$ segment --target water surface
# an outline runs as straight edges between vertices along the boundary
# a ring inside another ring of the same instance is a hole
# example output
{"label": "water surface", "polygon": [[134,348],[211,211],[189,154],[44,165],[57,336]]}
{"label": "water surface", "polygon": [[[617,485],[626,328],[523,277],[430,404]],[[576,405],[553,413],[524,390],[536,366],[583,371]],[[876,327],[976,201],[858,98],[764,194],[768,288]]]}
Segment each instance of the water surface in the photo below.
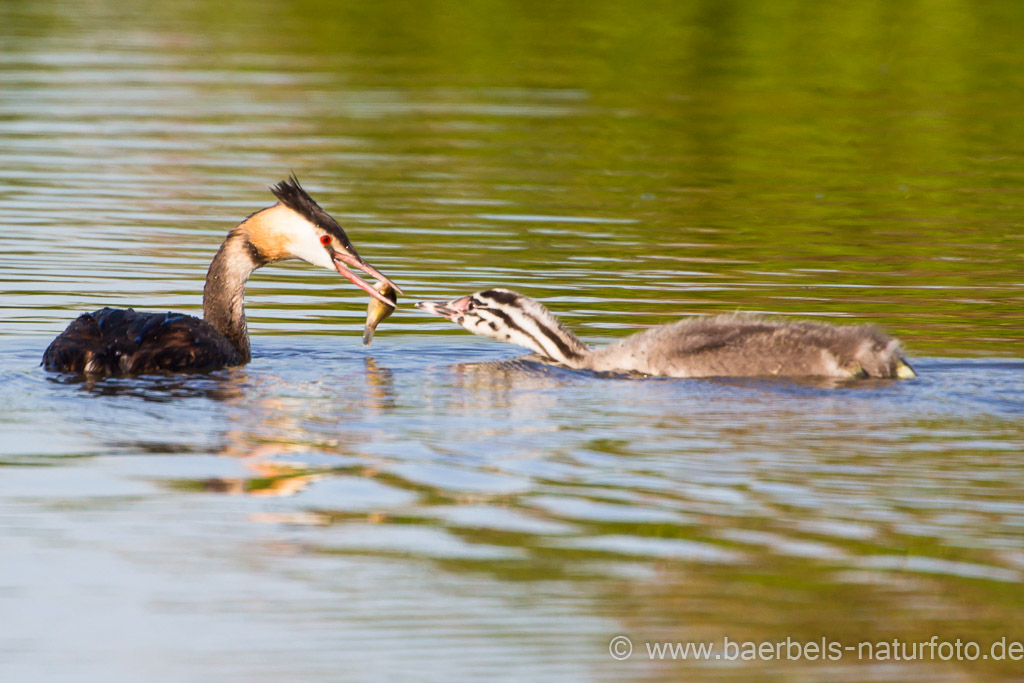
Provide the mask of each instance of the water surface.
{"label": "water surface", "polygon": [[[668,3],[641,11],[616,3],[254,3],[152,2],[125,9],[97,3],[5,3],[0,13],[0,523],[0,673],[5,680],[330,680],[373,677],[660,678],[903,680],[1020,677],[1019,661],[650,662],[643,641],[926,640],[1023,640],[1024,518],[1024,234],[1021,9],[1016,3],[843,4],[808,11],[801,3]],[[518,349],[475,337],[411,308],[411,301],[460,295],[492,286],[512,287],[544,301],[590,343],[687,316],[747,310],[843,323],[876,322],[903,339],[919,379],[837,385],[813,381],[616,379],[517,361]],[[198,313],[205,269],[227,229],[273,200],[265,188],[293,171],[346,229],[361,253],[409,292],[404,306],[361,348],[365,296],[333,274],[295,263],[260,270],[246,290],[255,361],[210,375],[83,381],[42,372],[41,351],[77,314],[107,305]],[[633,638],[634,656],[617,663],[607,651],[614,635]]]}

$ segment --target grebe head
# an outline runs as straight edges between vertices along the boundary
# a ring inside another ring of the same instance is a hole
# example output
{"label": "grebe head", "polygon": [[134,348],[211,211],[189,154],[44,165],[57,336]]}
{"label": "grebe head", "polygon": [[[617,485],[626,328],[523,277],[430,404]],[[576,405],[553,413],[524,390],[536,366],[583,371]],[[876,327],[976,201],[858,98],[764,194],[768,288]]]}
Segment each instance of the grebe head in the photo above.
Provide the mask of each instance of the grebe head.
{"label": "grebe head", "polygon": [[353,272],[353,268],[370,275],[401,293],[401,289],[360,256],[339,224],[308,195],[294,175],[270,188],[274,195],[280,200],[278,204],[255,214],[242,224],[259,262],[266,263],[293,258],[302,259],[312,264],[336,271],[375,299],[392,308],[392,302]]}
{"label": "grebe head", "polygon": [[417,302],[416,307],[429,313],[443,317],[463,327],[472,333],[528,347],[519,337],[525,335],[524,320],[519,320],[522,316],[523,308],[520,304],[526,301],[534,302],[514,292],[504,289],[491,289],[448,301],[439,301]]}
{"label": "grebe head", "polygon": [[446,302],[420,302],[415,305],[422,310],[448,319],[460,325],[472,333],[525,347],[554,360],[571,366],[577,364],[590,351],[587,346],[560,323],[545,307],[535,300],[506,289],[490,289]]}

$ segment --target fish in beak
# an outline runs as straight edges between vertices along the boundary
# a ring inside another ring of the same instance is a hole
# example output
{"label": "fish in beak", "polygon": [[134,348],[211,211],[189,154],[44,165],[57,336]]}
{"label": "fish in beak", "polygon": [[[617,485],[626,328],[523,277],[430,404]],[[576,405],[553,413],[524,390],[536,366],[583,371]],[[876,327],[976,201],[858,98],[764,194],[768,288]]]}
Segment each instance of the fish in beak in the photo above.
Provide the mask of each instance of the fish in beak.
{"label": "fish in beak", "polygon": [[377,325],[394,312],[397,301],[397,294],[395,288],[387,281],[382,280],[375,285],[374,290],[386,298],[391,305],[384,305],[375,298],[370,300],[367,310],[367,315],[363,337],[363,346],[369,346],[372,341]]}

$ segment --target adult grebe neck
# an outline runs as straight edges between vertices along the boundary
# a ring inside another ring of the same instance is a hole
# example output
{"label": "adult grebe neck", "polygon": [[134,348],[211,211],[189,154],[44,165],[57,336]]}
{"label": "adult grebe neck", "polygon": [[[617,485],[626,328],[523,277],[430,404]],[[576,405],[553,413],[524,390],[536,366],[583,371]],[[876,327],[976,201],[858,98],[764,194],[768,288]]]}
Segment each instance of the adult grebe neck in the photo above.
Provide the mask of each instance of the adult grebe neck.
{"label": "adult grebe neck", "polygon": [[245,222],[229,233],[209,267],[204,288],[203,305],[204,319],[226,338],[239,353],[239,361],[244,364],[252,359],[244,308],[244,293],[246,283],[253,271],[267,262],[250,239]]}

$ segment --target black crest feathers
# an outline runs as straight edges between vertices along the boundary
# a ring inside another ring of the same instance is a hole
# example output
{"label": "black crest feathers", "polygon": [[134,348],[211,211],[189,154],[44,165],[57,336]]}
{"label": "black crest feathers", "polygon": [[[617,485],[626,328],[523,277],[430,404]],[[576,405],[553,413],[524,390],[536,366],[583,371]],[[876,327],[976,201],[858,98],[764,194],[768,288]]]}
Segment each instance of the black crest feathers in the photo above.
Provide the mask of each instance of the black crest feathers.
{"label": "black crest feathers", "polygon": [[302,187],[295,175],[291,174],[288,179],[282,181],[270,187],[271,192],[276,196],[281,203],[304,217],[316,226],[329,231],[342,231],[337,222],[312,199]]}

